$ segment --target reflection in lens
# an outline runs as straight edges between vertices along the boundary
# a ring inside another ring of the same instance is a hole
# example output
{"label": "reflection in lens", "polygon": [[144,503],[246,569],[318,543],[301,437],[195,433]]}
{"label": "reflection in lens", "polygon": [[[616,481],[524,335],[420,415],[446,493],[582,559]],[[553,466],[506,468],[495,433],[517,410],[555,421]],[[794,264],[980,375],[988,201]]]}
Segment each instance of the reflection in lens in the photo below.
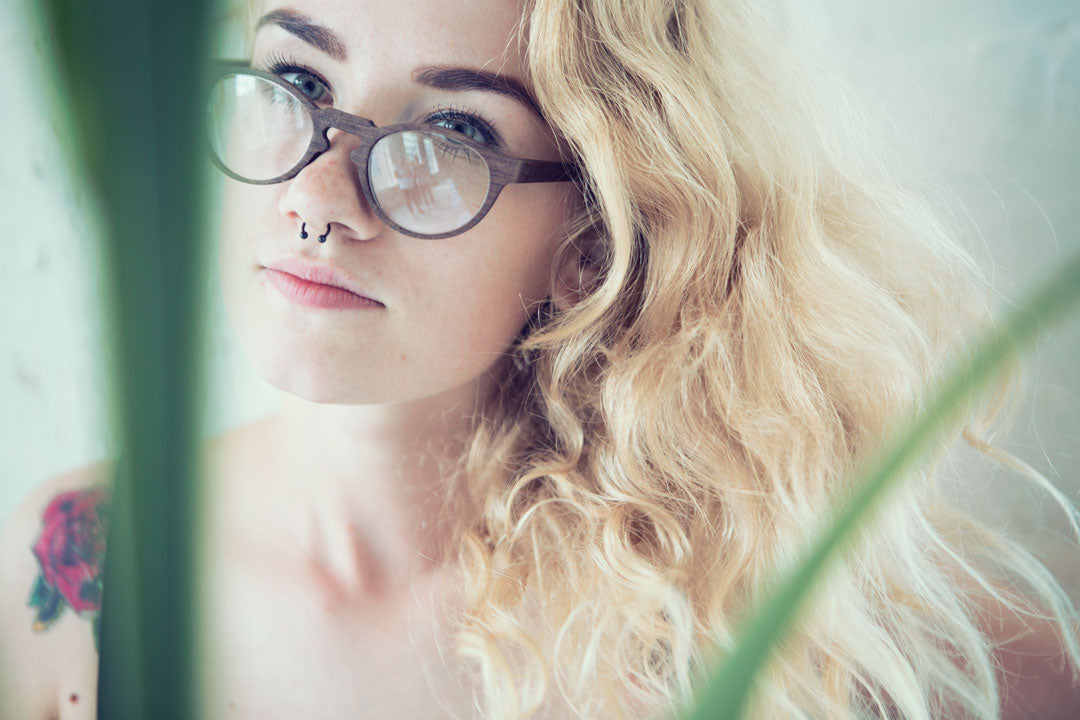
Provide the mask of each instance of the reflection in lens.
{"label": "reflection in lens", "polygon": [[438,234],[453,231],[465,225],[479,212],[487,196],[490,177],[487,163],[481,155],[461,142],[441,133],[405,131],[392,134],[381,139],[373,146],[368,171],[368,179],[373,194],[383,212],[401,228],[421,234]]}
{"label": "reflection in lens", "polygon": [[312,134],[311,118],[299,101],[285,89],[266,79],[250,75],[238,74],[224,76],[216,84],[211,94],[208,110],[208,129],[212,151],[223,165],[236,174],[248,180],[269,180],[284,174],[298,162],[307,150]]}

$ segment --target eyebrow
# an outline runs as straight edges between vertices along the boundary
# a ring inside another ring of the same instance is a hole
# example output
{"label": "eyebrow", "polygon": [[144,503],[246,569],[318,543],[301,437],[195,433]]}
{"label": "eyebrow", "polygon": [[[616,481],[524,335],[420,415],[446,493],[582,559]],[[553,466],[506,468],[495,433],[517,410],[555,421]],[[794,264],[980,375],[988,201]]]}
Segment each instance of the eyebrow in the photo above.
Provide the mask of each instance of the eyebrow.
{"label": "eyebrow", "polygon": [[343,62],[347,61],[347,52],[344,42],[335,32],[324,26],[315,23],[305,16],[293,10],[282,9],[270,12],[260,18],[255,27],[256,31],[266,25],[275,25],[322,51],[333,59]]}
{"label": "eyebrow", "polygon": [[434,88],[450,91],[483,91],[496,93],[510,98],[522,104],[544,122],[546,121],[538,104],[529,91],[518,81],[512,78],[474,68],[446,66],[425,66],[413,70],[412,77],[414,82]]}
{"label": "eyebrow", "polygon": [[[520,103],[546,123],[544,116],[536,100],[524,85],[514,78],[474,68],[440,65],[431,65],[415,68],[410,76],[413,82],[437,89],[460,92],[471,91],[490,92],[508,97]],[[276,25],[294,36],[320,50],[330,57],[340,62],[346,62],[348,57],[345,43],[339,35],[330,29],[293,10],[281,9],[265,14],[256,24],[256,31],[266,25]]]}

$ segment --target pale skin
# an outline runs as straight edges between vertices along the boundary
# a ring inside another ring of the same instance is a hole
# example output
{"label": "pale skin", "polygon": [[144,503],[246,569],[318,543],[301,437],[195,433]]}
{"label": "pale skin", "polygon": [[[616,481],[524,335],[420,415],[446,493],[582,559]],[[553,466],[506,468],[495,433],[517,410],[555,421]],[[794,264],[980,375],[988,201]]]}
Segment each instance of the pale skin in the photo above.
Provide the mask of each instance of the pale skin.
{"label": "pale skin", "polygon": [[[442,462],[457,450],[494,382],[494,371],[539,301],[549,297],[553,258],[572,205],[573,184],[556,183],[508,187],[481,224],[460,235],[432,242],[397,234],[369,210],[348,156],[357,139],[331,131],[332,148],[289,182],[267,187],[228,183],[220,260],[226,305],[253,367],[286,394],[280,413],[219,443],[216,465],[229,480],[213,515],[220,545],[234,551],[212,566],[206,656],[221,659],[208,687],[208,706],[238,717],[433,717],[476,714],[442,621],[455,603],[455,575],[434,562],[446,540],[440,513],[446,493]],[[319,102],[368,118],[378,125],[425,121],[439,105],[476,113],[493,122],[506,155],[543,160],[562,160],[554,136],[527,105],[505,95],[477,90],[454,92],[417,85],[411,78],[424,66],[479,68],[527,83],[522,56],[513,38],[521,7],[501,0],[464,4],[395,0],[363,3],[315,1],[287,6],[326,30],[331,50],[315,48],[288,24],[267,23],[255,35],[253,65],[273,55],[319,71]],[[262,264],[296,256],[341,268],[384,307],[352,310],[299,307],[268,283]],[[303,221],[332,232],[324,245],[298,237]],[[444,120],[441,125],[478,136],[473,129]],[[267,2],[263,14],[283,8]],[[288,676],[287,691],[274,682]],[[271,644],[265,628],[276,626]]]}
{"label": "pale skin", "polygon": [[[446,537],[441,518],[444,460],[455,454],[495,381],[495,371],[539,302],[552,296],[552,263],[577,192],[572,182],[509,185],[482,222],[459,236],[433,241],[407,237],[386,226],[367,206],[348,155],[358,139],[332,129],[330,149],[289,182],[259,187],[227,180],[220,249],[223,295],[233,329],[254,369],[284,393],[280,413],[208,443],[205,460],[212,499],[208,512],[205,630],[200,638],[207,665],[207,718],[474,717],[470,688],[457,682],[461,669],[442,623],[458,597],[454,573],[435,562]],[[252,64],[264,70],[279,56],[317,72],[319,103],[370,119],[377,124],[426,123],[485,139],[459,117],[444,120],[436,111],[447,106],[492,121],[503,153],[517,158],[563,160],[556,138],[527,103],[491,91],[434,89],[412,80],[418,69],[431,66],[475,68],[516,80],[529,90],[521,49],[513,39],[522,12],[518,3],[498,0],[453,4],[427,0],[264,2],[258,15],[290,10],[298,24],[267,22],[255,32]],[[15,707],[32,719],[92,717],[96,660],[91,643],[61,649],[62,637],[78,638],[85,621],[68,612],[48,633],[25,638],[54,653],[81,658],[72,672],[55,671]],[[268,281],[264,264],[295,257],[345,273],[382,307],[359,309],[311,308],[293,303]],[[298,25],[313,26],[332,41],[328,52],[306,40]],[[327,243],[299,237],[303,221],[320,233],[330,224]],[[109,472],[101,467],[67,478],[72,485]],[[34,572],[20,557],[20,572]]]}
{"label": "pale skin", "polygon": [[[365,204],[349,154],[357,139],[332,129],[332,148],[291,180],[271,187],[228,182],[221,248],[223,290],[232,323],[254,368],[285,393],[282,411],[258,430],[274,449],[279,486],[269,487],[260,479],[260,495],[274,504],[275,534],[311,550],[313,521],[325,537],[341,537],[349,526],[359,526],[370,536],[371,576],[405,581],[429,568],[418,560],[441,538],[416,536],[411,527],[435,524],[436,512],[416,496],[439,496],[440,476],[431,453],[454,449],[493,382],[491,371],[521,330],[536,303],[548,296],[553,255],[570,205],[571,183],[508,186],[483,222],[461,235],[431,242],[401,235],[386,227]],[[451,92],[412,84],[409,76],[420,66],[440,65],[482,68],[520,79],[525,77],[521,56],[509,41],[521,11],[512,4],[495,0],[451,8],[439,2],[372,2],[368,3],[330,2],[293,3],[288,6],[337,35],[347,59],[335,59],[275,24],[262,26],[256,36],[252,64],[265,67],[265,57],[282,55],[317,70],[330,87],[333,106],[383,124],[424,121],[439,105],[474,108],[495,122],[508,155],[559,161],[556,141],[524,104],[489,91]],[[357,310],[300,307],[268,283],[264,264],[295,257],[341,269],[385,307]],[[347,576],[354,572],[351,551],[326,549],[328,564]],[[325,245],[298,237],[303,222],[332,231]]]}
{"label": "pale skin", "polygon": [[[446,632],[446,620],[460,603],[455,572],[434,561],[446,539],[441,511],[446,492],[440,463],[455,453],[492,388],[495,369],[539,300],[565,301],[575,290],[551,284],[555,251],[576,198],[571,183],[508,186],[482,223],[457,237],[428,242],[401,235],[382,223],[367,207],[347,155],[356,139],[331,130],[332,148],[292,180],[268,187],[227,182],[220,257],[224,296],[232,326],[254,370],[284,392],[281,412],[209,442],[204,457],[211,497],[207,523],[206,622],[199,637],[207,682],[204,716],[241,718],[476,717],[469,686]],[[450,3],[432,0],[294,0],[285,5],[268,0],[258,15],[286,8],[302,15],[306,24],[332,30],[342,57],[336,58],[274,22],[256,31],[253,62],[279,54],[315,70],[328,87],[331,105],[377,123],[425,122],[438,105],[465,108],[494,121],[506,154],[523,158],[562,160],[554,135],[525,105],[503,94],[438,90],[411,82],[417,68],[435,65],[485,69],[529,84],[520,49],[512,39],[522,8],[511,0]],[[68,612],[45,633],[33,633],[25,598],[37,569],[28,548],[40,524],[41,508],[58,493],[109,479],[110,466],[100,465],[59,477],[30,497],[6,529],[0,545],[0,717],[71,720],[94,717],[96,657],[86,621]],[[296,257],[341,269],[383,307],[355,310],[300,307],[268,283],[263,264]],[[1013,675],[1046,678],[1044,632],[1002,661]],[[1028,705],[1047,701],[1045,686],[1013,683],[1008,700],[1023,718]],[[331,235],[325,244],[299,237],[302,221]],[[544,715],[565,718],[569,714],[550,704]],[[1006,638],[1016,625],[992,629]]]}

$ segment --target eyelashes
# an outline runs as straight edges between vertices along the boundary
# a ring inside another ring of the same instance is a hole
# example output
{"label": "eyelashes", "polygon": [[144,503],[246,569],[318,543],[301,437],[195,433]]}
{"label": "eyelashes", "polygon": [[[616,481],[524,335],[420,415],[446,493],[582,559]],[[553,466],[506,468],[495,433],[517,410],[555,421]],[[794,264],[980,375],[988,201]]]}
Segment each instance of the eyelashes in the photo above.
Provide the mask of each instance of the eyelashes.
{"label": "eyelashes", "polygon": [[501,147],[501,143],[498,138],[498,134],[492,121],[483,117],[476,112],[463,107],[447,106],[437,106],[427,120],[443,120],[455,123],[466,123],[471,125],[479,131],[486,143]]}
{"label": "eyelashes", "polygon": [[[501,148],[503,144],[494,121],[474,109],[463,106],[439,104],[431,111],[425,121],[440,121],[455,124],[449,129],[473,140]],[[281,77],[291,74],[311,78],[306,82],[285,81],[291,82],[314,103],[332,103],[333,95],[331,85],[316,70],[292,57],[275,52],[270,52],[257,68]],[[462,125],[468,125],[476,133],[464,132],[457,128]]]}
{"label": "eyelashes", "polygon": [[311,83],[298,83],[290,81],[313,102],[325,102],[323,94],[331,94],[330,84],[313,69],[293,59],[276,54],[271,54],[267,58],[264,70],[280,77],[291,74],[306,75],[319,84],[324,92],[314,95],[307,91]]}

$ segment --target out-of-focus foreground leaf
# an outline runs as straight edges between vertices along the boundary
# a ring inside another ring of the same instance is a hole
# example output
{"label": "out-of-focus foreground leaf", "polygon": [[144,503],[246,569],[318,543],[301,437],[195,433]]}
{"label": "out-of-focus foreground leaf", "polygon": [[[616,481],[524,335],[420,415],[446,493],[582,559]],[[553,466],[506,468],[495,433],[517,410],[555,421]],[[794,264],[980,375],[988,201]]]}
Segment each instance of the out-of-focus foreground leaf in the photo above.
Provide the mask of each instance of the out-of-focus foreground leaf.
{"label": "out-of-focus foreground leaf", "polygon": [[802,562],[779,585],[768,601],[744,624],[745,629],[732,652],[722,659],[685,720],[727,720],[740,717],[752,696],[756,677],[812,597],[815,587],[826,581],[830,560],[845,549],[906,472],[934,446],[938,437],[959,420],[964,408],[1015,355],[1034,342],[1041,331],[1070,312],[1080,301],[1080,255],[1063,264],[1034,292],[1030,299],[1012,312],[1002,324],[977,345],[970,358],[946,377],[935,389],[924,413],[910,421],[862,473],[855,494],[836,516]]}
{"label": "out-of-focus foreground leaf", "polygon": [[[198,186],[202,135],[200,90],[208,41],[208,0],[166,3],[131,0],[49,0],[44,7],[55,34],[62,88],[57,107],[73,132],[74,166],[99,196],[109,321],[114,345],[115,424],[124,449],[123,468],[116,481],[106,576],[99,711],[102,720],[193,718],[192,652],[194,457],[198,299],[195,279],[202,268],[202,194]],[[926,413],[906,427],[890,450],[866,472],[857,493],[808,556],[747,625],[741,640],[701,695],[688,720],[738,717],[749,699],[755,677],[811,595],[831,557],[840,552],[897,481],[1009,357],[1031,342],[1043,326],[1062,315],[1080,299],[1079,257],[1063,267],[977,350],[970,362],[944,382]]]}
{"label": "out-of-focus foreground leaf", "polygon": [[202,372],[196,363],[200,316],[197,275],[203,270],[203,195],[199,181],[203,147],[201,94],[209,45],[208,1],[154,2],[139,0],[48,0],[41,9],[54,35],[57,87],[50,96],[67,144],[77,182],[86,182],[97,203],[101,235],[107,326],[111,334],[112,426],[122,449],[121,468],[115,479],[105,577],[98,715],[104,720],[163,720],[192,717],[193,525],[197,382]]}

